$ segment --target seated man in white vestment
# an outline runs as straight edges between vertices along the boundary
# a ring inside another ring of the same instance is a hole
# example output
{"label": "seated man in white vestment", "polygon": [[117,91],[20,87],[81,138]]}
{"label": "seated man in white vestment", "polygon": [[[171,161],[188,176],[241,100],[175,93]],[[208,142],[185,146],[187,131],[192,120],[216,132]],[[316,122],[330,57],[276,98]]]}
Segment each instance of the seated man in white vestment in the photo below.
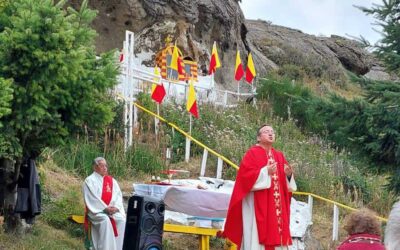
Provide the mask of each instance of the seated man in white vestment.
{"label": "seated man in white vestment", "polygon": [[83,186],[84,201],[87,209],[86,220],[87,218],[91,225],[91,234],[93,249],[98,250],[122,250],[126,217],[123,205],[123,199],[121,190],[116,180],[109,175],[108,174],[108,167],[106,161],[103,157],[97,157],[93,162],[93,173],[85,179]]}

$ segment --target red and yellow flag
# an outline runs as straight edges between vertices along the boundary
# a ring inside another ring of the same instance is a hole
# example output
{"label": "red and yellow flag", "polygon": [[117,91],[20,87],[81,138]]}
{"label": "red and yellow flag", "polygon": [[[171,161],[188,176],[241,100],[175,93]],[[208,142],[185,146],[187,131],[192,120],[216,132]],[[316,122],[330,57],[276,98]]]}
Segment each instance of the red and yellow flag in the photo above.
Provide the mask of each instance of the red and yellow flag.
{"label": "red and yellow flag", "polygon": [[125,52],[125,49],[123,48],[120,53],[119,58],[119,62],[122,63],[123,62],[125,58],[124,59],[125,55],[124,56]]}
{"label": "red and yellow flag", "polygon": [[189,85],[188,97],[187,102],[187,111],[191,113],[194,117],[199,118],[199,116],[197,106],[196,95],[195,90],[193,85],[192,80],[190,80]]}
{"label": "red and yellow flag", "polygon": [[[157,84],[153,83],[152,86],[151,98],[155,101],[160,104],[163,100],[166,94],[165,88],[161,82],[158,83],[160,84]],[[154,74],[158,76],[160,76],[160,74],[157,66],[154,69]],[[155,81],[159,81],[159,78],[154,78]]]}
{"label": "red and yellow flag", "polygon": [[184,74],[184,70],[182,66],[182,60],[179,55],[178,49],[176,45],[175,43],[172,55],[171,60],[170,68],[178,72],[178,74]]}
{"label": "red and yellow flag", "polygon": [[215,73],[217,68],[221,67],[221,66],[217,50],[216,46],[216,42],[214,42],[212,50],[211,61],[210,59],[209,75]]}
{"label": "red and yellow flag", "polygon": [[254,78],[256,75],[256,73],[252,57],[251,53],[250,51],[248,58],[248,60],[246,68],[246,81],[251,85]]}
{"label": "red and yellow flag", "polygon": [[244,72],[243,67],[240,56],[240,53],[238,49],[236,57],[235,74],[235,79],[236,81],[240,81],[243,76],[244,76]]}

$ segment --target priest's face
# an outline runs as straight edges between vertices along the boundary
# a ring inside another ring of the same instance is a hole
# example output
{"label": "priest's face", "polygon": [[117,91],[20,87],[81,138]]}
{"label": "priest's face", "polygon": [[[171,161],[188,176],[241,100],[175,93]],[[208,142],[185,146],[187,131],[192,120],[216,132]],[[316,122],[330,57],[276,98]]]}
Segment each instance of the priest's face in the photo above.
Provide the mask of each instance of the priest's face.
{"label": "priest's face", "polygon": [[275,142],[275,134],[274,129],[270,126],[264,126],[259,130],[257,138],[259,143],[262,144],[266,145],[270,145]]}
{"label": "priest's face", "polygon": [[105,160],[102,160],[98,162],[98,163],[95,167],[95,171],[102,176],[104,176],[108,174],[108,168],[107,164]]}

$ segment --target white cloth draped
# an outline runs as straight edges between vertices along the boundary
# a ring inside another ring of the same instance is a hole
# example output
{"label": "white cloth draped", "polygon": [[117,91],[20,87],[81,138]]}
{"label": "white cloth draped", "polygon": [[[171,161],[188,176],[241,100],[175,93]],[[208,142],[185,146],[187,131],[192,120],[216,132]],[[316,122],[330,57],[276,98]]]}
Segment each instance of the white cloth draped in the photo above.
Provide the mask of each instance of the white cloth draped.
{"label": "white cloth draped", "polygon": [[[113,178],[113,189],[112,198],[108,206],[101,200],[103,184],[103,176],[95,172],[87,177],[83,185],[83,191],[85,204],[88,209],[88,216],[91,223],[91,233],[94,250],[122,250],[126,217],[123,205],[123,199],[121,190],[117,182]],[[119,211],[111,216],[115,220],[119,236],[115,237],[109,216],[102,211],[109,206],[113,206],[118,208]]]}
{"label": "white cloth draped", "polygon": [[[254,208],[254,195],[253,191],[270,188],[271,186],[271,178],[268,174],[267,167],[263,167],[260,171],[260,173],[250,193],[243,199],[242,204],[243,230],[243,235],[241,249],[244,250],[263,250],[265,249],[264,245],[259,244],[257,225]],[[293,175],[288,183],[289,190],[296,192],[297,188]],[[288,249],[287,247],[275,247],[276,250],[283,250]]]}

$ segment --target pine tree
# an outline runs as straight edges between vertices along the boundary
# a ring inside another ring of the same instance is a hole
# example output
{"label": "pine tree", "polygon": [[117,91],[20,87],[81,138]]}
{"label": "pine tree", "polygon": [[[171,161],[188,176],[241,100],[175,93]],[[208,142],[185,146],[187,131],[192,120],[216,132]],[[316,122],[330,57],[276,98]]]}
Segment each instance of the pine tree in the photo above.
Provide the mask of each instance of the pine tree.
{"label": "pine tree", "polygon": [[[10,110],[3,114],[0,121],[3,125],[0,129],[0,134],[8,136],[0,139],[0,170],[2,174],[0,178],[0,209],[7,214],[8,208],[12,210],[15,204],[15,199],[11,197],[17,186],[16,182],[21,164],[25,159],[35,159],[45,147],[59,144],[66,140],[67,136],[77,132],[84,126],[88,126],[94,129],[101,129],[113,119],[112,108],[114,103],[108,95],[108,91],[116,82],[117,68],[114,63],[113,53],[108,53],[96,58],[94,45],[95,31],[88,26],[96,16],[96,12],[87,8],[87,0],[83,1],[82,5],[79,11],[69,8],[64,8],[65,1],[60,1],[56,4],[51,0],[12,0],[6,5],[0,15],[0,77],[11,80],[12,84],[13,98],[5,99],[1,94],[0,99],[0,113],[2,103],[9,103]],[[10,223],[14,220],[5,218],[8,229],[15,229],[16,225]],[[4,85],[5,81],[0,81]]]}
{"label": "pine tree", "polygon": [[364,119],[358,122],[359,124],[363,123],[366,128],[364,137],[360,138],[366,149],[377,162],[381,162],[393,166],[400,166],[400,86],[398,83],[385,81],[373,81],[364,79],[366,90],[366,99],[370,105],[366,109],[364,113]]}
{"label": "pine tree", "polygon": [[[11,81],[7,81],[2,78],[0,78],[0,118],[5,115],[9,114],[11,111],[10,106],[12,98],[12,94]],[[0,127],[2,127],[1,120],[0,121]]]}
{"label": "pine tree", "polygon": [[370,8],[362,7],[358,6],[362,11],[369,15],[373,15],[378,21],[377,24],[382,27],[383,38],[380,42],[376,47],[378,56],[385,62],[389,70],[394,71],[398,75],[400,75],[400,21],[400,0],[382,0],[382,5],[375,5]]}

